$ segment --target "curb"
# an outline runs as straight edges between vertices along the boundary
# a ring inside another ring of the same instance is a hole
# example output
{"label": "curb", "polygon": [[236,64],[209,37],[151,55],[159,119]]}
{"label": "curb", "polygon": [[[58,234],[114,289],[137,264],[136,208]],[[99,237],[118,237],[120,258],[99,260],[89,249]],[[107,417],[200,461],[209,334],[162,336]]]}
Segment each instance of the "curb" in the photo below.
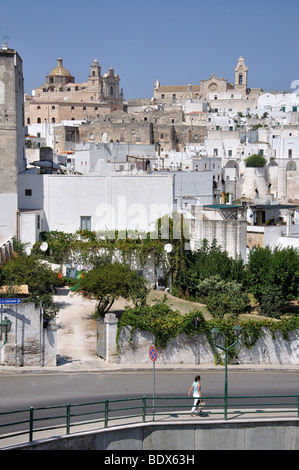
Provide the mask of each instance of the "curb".
{"label": "curb", "polygon": [[[152,364],[134,364],[122,365],[117,364],[113,365],[108,365],[104,368],[94,367],[90,369],[83,366],[79,367],[64,368],[59,366],[48,368],[50,367],[28,367],[0,366],[0,375],[13,374],[49,374],[98,373],[125,372],[152,372],[153,369]],[[155,372],[170,372],[175,371],[186,372],[190,371],[190,373],[200,369],[203,372],[223,372],[225,368],[223,365],[203,364],[177,364],[172,365],[168,364],[156,364]],[[286,365],[270,365],[268,366],[256,364],[246,364],[242,365],[228,365],[228,371],[231,372],[237,371],[260,372],[299,372],[299,365],[288,364]]]}

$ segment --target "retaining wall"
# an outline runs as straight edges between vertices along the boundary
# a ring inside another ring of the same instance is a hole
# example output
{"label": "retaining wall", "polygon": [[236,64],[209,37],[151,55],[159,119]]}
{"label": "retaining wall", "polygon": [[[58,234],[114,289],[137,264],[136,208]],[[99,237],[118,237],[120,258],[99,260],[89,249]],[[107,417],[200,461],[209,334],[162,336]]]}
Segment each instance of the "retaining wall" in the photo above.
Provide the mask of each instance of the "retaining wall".
{"label": "retaining wall", "polygon": [[[278,330],[274,340],[269,329],[265,328],[263,330],[264,336],[259,339],[251,349],[246,348],[241,341],[236,347],[238,351],[238,355],[234,363],[241,364],[258,364],[262,365],[299,364],[299,338],[297,333],[293,332],[289,334],[289,340],[284,339],[281,333]],[[135,330],[132,341],[130,339],[131,327],[124,327],[121,331],[118,343],[119,347],[118,352],[116,345],[117,319],[114,314],[109,314],[104,317],[107,324],[106,340],[107,350],[107,362],[123,364],[140,364],[151,363],[149,356],[149,349],[155,342],[155,337],[148,332]],[[212,348],[205,335],[201,334],[190,338],[183,334],[169,341],[166,349],[157,348],[158,358],[159,362],[163,364],[214,364],[215,360]]]}

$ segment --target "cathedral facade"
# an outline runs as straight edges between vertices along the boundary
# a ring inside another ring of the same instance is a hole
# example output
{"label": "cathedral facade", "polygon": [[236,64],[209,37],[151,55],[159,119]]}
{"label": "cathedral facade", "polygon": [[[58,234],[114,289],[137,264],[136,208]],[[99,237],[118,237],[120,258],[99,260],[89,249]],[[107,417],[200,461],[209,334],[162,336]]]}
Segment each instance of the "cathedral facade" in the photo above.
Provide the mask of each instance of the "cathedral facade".
{"label": "cathedral facade", "polygon": [[115,111],[121,111],[123,108],[123,92],[119,90],[119,77],[111,67],[103,76],[101,73],[101,67],[95,59],[90,68],[90,74],[88,77],[88,81],[80,84],[76,83],[74,77],[63,65],[63,60],[59,57],[57,64],[46,77],[46,82],[32,92],[32,96],[25,95],[25,124],[29,125],[38,123],[42,124],[47,123],[59,123],[64,120],[88,120],[104,113],[108,114]]}
{"label": "cathedral facade", "polygon": [[159,81],[157,80],[154,87],[154,103],[159,104],[172,104],[188,100],[202,100],[208,103],[210,111],[223,112],[233,111],[238,108],[239,111],[245,111],[249,108],[253,108],[257,106],[257,100],[262,90],[258,89],[248,88],[248,68],[245,64],[243,57],[241,55],[235,68],[235,83],[229,83],[225,78],[217,78],[214,74],[208,79],[200,80],[200,85],[161,86]]}

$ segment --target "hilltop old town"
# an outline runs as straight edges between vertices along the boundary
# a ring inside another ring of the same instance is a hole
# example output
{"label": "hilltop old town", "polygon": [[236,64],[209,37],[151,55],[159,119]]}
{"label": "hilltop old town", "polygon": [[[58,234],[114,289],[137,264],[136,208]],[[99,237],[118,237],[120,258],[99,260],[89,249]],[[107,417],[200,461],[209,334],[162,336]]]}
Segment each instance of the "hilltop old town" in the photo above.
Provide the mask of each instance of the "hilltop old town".
{"label": "hilltop old town", "polygon": [[[0,50],[0,208],[0,261],[3,266],[12,255],[12,245],[16,241],[25,246],[28,255],[44,233],[62,233],[74,235],[79,231],[90,231],[98,234],[130,231],[142,237],[144,233],[153,232],[158,219],[179,214],[185,219],[189,250],[194,251],[206,240],[210,245],[215,241],[234,260],[241,259],[245,265],[251,252],[258,247],[288,247],[299,248],[299,91],[295,80],[285,92],[250,87],[250,71],[245,57],[238,57],[231,65],[233,83],[222,77],[200,77],[195,85],[178,83],[175,87],[157,80],[153,85],[153,98],[125,99],[126,90],[120,88],[121,70],[103,71],[98,60],[90,57],[90,69],[86,71],[86,82],[78,83],[72,73],[72,65],[62,58],[49,65],[44,82],[29,95],[24,93],[22,57],[5,43]],[[155,288],[159,288],[159,272],[149,269],[148,277]],[[165,236],[165,252],[173,248]],[[40,244],[41,251],[47,249],[47,244]],[[75,271],[83,268],[74,262]],[[66,262],[64,276],[69,267]],[[36,324],[36,336],[40,330]]]}

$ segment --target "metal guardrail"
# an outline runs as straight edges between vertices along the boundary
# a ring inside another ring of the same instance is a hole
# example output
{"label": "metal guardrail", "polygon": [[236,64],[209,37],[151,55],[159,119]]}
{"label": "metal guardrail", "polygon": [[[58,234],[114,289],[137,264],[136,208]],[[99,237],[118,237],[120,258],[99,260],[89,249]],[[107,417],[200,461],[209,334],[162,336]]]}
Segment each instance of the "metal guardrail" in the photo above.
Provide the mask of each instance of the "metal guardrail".
{"label": "metal guardrail", "polygon": [[[99,428],[100,422],[106,429],[111,421],[136,418],[146,422],[146,418],[154,419],[163,416],[179,416],[190,415],[193,402],[193,398],[187,397],[144,397],[74,404],[68,404],[56,406],[36,407],[6,412],[0,412],[0,440],[23,436],[25,437],[22,443],[33,442],[35,434],[46,431],[65,429],[60,435],[69,435],[73,427],[92,425],[94,430]],[[234,396],[228,397],[229,404],[224,403],[226,397],[203,397],[206,403],[201,415],[223,415],[226,420],[228,414],[275,414],[284,413],[299,418],[299,395],[289,395],[285,396]],[[18,415],[18,421],[10,421],[9,417]],[[10,428],[17,429],[13,432],[9,432]],[[249,399],[250,403],[243,402]],[[54,420],[55,424],[49,425]],[[235,404],[231,400],[236,400]]]}

